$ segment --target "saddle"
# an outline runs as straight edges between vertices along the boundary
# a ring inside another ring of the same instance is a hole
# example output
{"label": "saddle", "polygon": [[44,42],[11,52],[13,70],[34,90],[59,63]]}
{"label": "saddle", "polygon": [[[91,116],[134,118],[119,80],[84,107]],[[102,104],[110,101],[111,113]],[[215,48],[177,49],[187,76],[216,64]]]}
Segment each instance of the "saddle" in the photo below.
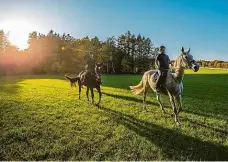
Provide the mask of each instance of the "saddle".
{"label": "saddle", "polygon": [[[156,83],[158,79],[159,76],[158,71],[156,72],[152,75],[152,81]],[[167,92],[165,84],[163,84],[161,84],[160,89],[160,91],[166,94],[167,94]],[[165,83],[166,75],[165,76],[162,72],[161,76],[164,80],[162,81]]]}
{"label": "saddle", "polygon": [[[154,73],[152,77],[152,80],[153,82],[157,82],[159,75],[158,71]],[[163,79],[166,79],[166,75],[163,73],[162,72],[161,77],[163,77]]]}

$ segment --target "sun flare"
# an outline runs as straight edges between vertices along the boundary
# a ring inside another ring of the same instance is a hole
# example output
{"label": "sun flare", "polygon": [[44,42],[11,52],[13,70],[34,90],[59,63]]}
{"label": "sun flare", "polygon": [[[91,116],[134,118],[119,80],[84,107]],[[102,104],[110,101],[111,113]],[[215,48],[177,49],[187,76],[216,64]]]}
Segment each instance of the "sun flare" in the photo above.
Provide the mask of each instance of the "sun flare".
{"label": "sun flare", "polygon": [[3,29],[6,33],[9,32],[9,34],[8,38],[10,42],[14,45],[15,45],[20,49],[26,49],[28,46],[28,37],[30,32],[34,31],[38,31],[37,26],[34,25],[28,21],[24,20],[9,20],[1,22],[0,23],[0,29]]}

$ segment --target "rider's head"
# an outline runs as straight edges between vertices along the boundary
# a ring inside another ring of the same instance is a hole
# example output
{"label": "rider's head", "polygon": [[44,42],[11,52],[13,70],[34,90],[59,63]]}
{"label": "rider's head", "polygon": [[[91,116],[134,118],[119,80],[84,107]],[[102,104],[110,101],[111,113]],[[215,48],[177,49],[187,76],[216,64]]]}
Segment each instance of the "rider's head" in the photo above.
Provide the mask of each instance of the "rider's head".
{"label": "rider's head", "polygon": [[167,48],[163,45],[161,46],[160,47],[160,52],[164,54],[166,49]]}

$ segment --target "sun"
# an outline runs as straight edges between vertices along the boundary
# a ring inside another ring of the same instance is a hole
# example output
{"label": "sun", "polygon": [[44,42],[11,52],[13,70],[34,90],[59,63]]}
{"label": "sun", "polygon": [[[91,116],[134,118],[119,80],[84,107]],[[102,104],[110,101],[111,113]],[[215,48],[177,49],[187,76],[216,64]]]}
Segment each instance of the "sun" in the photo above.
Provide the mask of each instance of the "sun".
{"label": "sun", "polygon": [[11,43],[16,46],[21,50],[28,48],[28,39],[29,33],[35,31],[39,31],[39,29],[34,25],[28,21],[24,20],[20,20],[16,19],[17,20],[8,20],[1,22],[0,23],[0,29],[3,29],[6,33],[9,32],[9,34],[8,38]]}

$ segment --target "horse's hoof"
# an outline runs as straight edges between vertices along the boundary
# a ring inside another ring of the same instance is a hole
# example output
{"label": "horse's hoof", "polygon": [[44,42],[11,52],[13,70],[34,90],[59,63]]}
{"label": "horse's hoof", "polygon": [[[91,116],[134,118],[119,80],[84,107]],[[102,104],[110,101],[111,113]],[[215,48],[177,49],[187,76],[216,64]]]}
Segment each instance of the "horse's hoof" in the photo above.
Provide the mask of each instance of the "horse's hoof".
{"label": "horse's hoof", "polygon": [[178,126],[182,125],[181,124],[179,119],[177,119],[179,118],[175,119],[175,121],[177,125]]}
{"label": "horse's hoof", "polygon": [[181,126],[180,122],[176,122],[177,126],[181,127],[179,126]]}

